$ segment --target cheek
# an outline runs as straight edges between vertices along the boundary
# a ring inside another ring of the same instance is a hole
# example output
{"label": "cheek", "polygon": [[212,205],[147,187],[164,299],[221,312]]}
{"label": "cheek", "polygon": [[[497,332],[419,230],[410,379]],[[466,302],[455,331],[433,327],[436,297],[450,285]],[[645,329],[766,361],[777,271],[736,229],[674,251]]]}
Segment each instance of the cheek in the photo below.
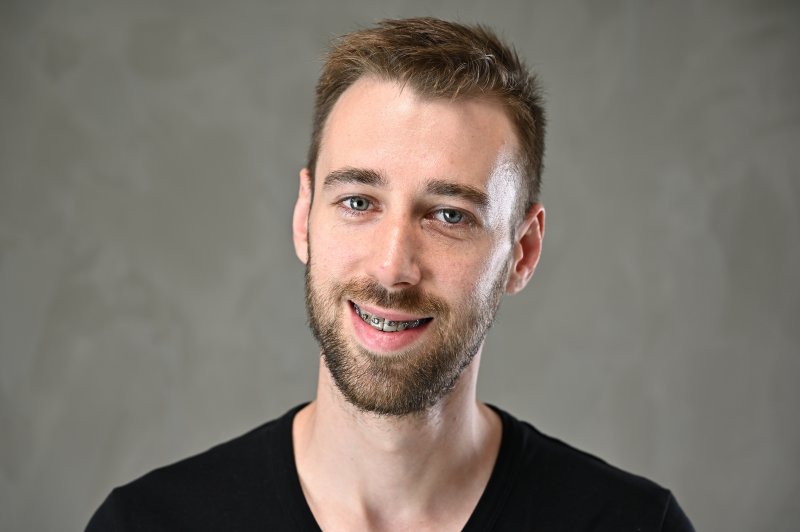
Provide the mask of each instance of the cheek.
{"label": "cheek", "polygon": [[[466,298],[481,298],[491,292],[497,283],[498,277],[507,273],[507,268],[510,261],[510,245],[505,245],[491,251],[482,252],[475,251],[468,255],[462,256],[457,260],[450,260],[450,265],[442,275],[447,276],[442,278],[447,287],[447,294],[461,294]],[[477,257],[484,257],[480,261]]]}
{"label": "cheek", "polygon": [[[511,261],[511,244],[506,244],[495,250],[494,253],[490,254],[484,262],[480,277],[480,283],[481,293],[485,294],[493,290],[498,282],[499,277],[508,275],[508,268]],[[505,278],[501,281],[505,284]]]}
{"label": "cheek", "polygon": [[346,239],[329,231],[317,231],[311,230],[309,236],[311,259],[317,274],[335,280],[341,280],[346,272],[352,272],[353,267],[361,260],[365,251],[362,246],[350,239]]}

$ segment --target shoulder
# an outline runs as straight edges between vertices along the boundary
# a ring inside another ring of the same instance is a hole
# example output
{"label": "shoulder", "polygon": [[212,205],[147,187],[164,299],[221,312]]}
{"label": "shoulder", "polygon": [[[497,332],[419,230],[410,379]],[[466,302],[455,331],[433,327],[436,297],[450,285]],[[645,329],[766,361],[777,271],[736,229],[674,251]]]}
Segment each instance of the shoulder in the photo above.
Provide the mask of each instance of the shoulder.
{"label": "shoulder", "polygon": [[516,505],[533,509],[539,523],[552,523],[555,530],[579,530],[593,522],[593,530],[693,530],[670,491],[650,480],[615,467],[599,458],[542,433],[528,423],[518,420],[506,412],[496,409],[503,420],[504,432],[508,434],[508,446],[505,450],[512,500]]}
{"label": "shoulder", "polygon": [[123,486],[114,489],[94,515],[86,530],[163,530],[186,529],[224,529],[233,524],[246,525],[241,519],[260,519],[268,523],[265,515],[284,505],[278,498],[291,490],[274,488],[292,480],[291,422],[298,407],[279,418],[264,424],[243,435],[194,456],[155,470]]}

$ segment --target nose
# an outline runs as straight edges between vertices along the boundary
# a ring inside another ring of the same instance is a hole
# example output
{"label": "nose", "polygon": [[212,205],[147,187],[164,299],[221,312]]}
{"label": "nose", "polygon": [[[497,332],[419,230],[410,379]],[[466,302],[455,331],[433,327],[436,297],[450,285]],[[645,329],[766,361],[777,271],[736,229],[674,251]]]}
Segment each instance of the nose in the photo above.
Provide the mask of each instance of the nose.
{"label": "nose", "polygon": [[367,273],[388,289],[406,288],[418,284],[421,279],[421,268],[418,260],[421,252],[415,229],[411,223],[398,220],[385,220],[379,227],[370,244],[371,252],[369,259],[369,269]]}

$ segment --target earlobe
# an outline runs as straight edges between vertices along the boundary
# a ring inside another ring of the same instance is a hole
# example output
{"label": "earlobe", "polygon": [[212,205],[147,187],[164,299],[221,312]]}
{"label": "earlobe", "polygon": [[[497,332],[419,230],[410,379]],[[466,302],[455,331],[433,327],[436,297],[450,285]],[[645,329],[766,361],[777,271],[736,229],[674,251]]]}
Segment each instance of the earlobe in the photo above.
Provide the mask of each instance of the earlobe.
{"label": "earlobe", "polygon": [[519,227],[516,235],[513,252],[513,262],[506,288],[506,293],[513,294],[519,292],[527,285],[535,270],[540,256],[544,234],[545,210],[541,204],[536,203],[529,210]]}
{"label": "earlobe", "polygon": [[300,171],[299,180],[299,188],[298,195],[294,209],[292,223],[293,239],[296,255],[304,264],[308,262],[308,220],[310,212],[311,202],[311,177],[308,169],[305,168]]}

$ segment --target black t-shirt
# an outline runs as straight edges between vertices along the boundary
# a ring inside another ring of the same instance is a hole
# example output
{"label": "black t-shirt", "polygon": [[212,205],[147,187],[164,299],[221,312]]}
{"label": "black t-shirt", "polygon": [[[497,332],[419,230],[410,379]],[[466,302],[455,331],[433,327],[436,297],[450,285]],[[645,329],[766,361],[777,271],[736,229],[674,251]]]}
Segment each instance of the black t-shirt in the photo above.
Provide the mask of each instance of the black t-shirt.
{"label": "black t-shirt", "polygon": [[[292,443],[292,420],[302,405],[242,436],[172,465],[158,469],[127,485],[114,489],[94,515],[87,528],[87,532],[110,531],[319,531],[318,526],[304,498],[295,466]],[[503,411],[495,408],[502,419],[503,435],[498,457],[486,488],[464,529],[468,531],[638,531],[694,531],[692,526],[669,491],[643,478],[621,471],[594,457],[547,436]]]}

